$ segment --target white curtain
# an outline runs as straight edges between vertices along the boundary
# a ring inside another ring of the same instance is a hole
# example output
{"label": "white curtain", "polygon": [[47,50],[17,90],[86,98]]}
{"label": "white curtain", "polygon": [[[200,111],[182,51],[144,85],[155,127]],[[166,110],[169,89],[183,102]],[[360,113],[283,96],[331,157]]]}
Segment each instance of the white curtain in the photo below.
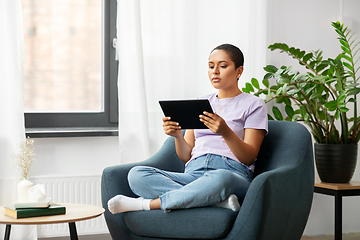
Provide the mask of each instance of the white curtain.
{"label": "white curtain", "polygon": [[[24,116],[23,105],[23,73],[24,51],[21,0],[0,0],[0,117],[0,189],[0,206],[13,204],[16,200],[16,181],[20,179],[17,171],[13,169],[12,163],[12,155],[15,153],[20,142],[25,140]],[[37,229],[33,226],[25,226],[13,225],[11,231],[11,239],[27,240],[28,239],[37,239]],[[4,225],[0,225],[0,234],[4,234]]]}
{"label": "white curtain", "polygon": [[119,93],[119,138],[122,163],[144,160],[158,150],[166,137],[162,130],[162,114],[158,101],[164,99],[194,99],[214,92],[207,75],[207,61],[210,51],[217,46],[224,43],[231,43],[242,49],[245,57],[245,71],[238,84],[241,88],[253,77],[261,79],[263,75],[262,69],[265,65],[266,41],[266,10],[267,0],[134,0],[118,0],[117,17],[117,53],[119,61],[118,87]]}

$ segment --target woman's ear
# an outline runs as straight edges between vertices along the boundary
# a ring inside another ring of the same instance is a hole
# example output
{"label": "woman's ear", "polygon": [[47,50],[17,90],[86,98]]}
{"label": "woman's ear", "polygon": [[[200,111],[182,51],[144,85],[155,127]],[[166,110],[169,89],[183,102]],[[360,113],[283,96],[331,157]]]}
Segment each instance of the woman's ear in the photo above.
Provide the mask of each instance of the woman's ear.
{"label": "woman's ear", "polygon": [[243,66],[241,66],[236,69],[237,75],[237,79],[239,79],[240,78],[242,74],[244,69]]}

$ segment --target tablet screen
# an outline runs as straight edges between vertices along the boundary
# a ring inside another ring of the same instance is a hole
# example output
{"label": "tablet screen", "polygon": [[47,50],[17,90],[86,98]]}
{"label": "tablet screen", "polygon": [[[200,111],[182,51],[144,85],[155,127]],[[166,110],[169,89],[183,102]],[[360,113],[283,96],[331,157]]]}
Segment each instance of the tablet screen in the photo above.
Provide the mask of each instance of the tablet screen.
{"label": "tablet screen", "polygon": [[199,120],[199,115],[203,114],[204,110],[208,112],[213,113],[213,111],[209,102],[207,99],[198,99],[194,100],[173,100],[159,101],[161,107],[165,116],[170,117],[172,121],[179,122],[182,129],[204,129],[208,128]]}

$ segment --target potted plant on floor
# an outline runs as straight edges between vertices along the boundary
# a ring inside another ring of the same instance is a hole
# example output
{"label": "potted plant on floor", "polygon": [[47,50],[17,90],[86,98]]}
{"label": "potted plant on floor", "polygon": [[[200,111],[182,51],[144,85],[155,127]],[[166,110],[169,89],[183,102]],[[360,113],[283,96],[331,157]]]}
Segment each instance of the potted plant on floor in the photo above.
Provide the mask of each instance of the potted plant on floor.
{"label": "potted plant on floor", "polygon": [[[258,96],[262,94],[267,95],[267,102],[274,100],[285,105],[285,118],[277,106],[273,106],[273,115],[277,120],[304,121],[310,128],[315,140],[315,157],[316,165],[320,179],[324,182],[330,182],[345,183],[351,180],[356,166],[358,146],[360,135],[359,131],[360,121],[357,111],[357,96],[360,91],[357,73],[359,69],[356,65],[358,61],[359,42],[354,42],[354,36],[349,29],[339,22],[333,22],[332,25],[336,31],[342,52],[336,58],[323,60],[322,51],[307,52],[287,45],[283,43],[276,43],[268,47],[272,50],[279,50],[298,60],[299,64],[305,67],[306,73],[293,72],[290,65],[278,68],[269,64],[264,68],[267,73],[264,77],[263,83],[266,88],[261,88],[259,82],[253,78],[242,90],[249,93],[253,93]],[[270,86],[269,81],[273,77],[276,81],[275,85]],[[353,105],[353,113],[349,112],[349,105]]]}

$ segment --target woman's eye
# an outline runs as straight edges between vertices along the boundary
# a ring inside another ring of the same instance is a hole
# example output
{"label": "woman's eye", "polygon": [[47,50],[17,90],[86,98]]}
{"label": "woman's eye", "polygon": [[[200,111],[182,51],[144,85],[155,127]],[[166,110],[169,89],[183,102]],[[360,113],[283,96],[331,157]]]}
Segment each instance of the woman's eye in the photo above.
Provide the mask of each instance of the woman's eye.
{"label": "woman's eye", "polygon": [[226,68],[228,66],[226,65],[222,65],[221,68]]}
{"label": "woman's eye", "polygon": [[213,69],[215,67],[213,66],[209,66],[210,69]]}

